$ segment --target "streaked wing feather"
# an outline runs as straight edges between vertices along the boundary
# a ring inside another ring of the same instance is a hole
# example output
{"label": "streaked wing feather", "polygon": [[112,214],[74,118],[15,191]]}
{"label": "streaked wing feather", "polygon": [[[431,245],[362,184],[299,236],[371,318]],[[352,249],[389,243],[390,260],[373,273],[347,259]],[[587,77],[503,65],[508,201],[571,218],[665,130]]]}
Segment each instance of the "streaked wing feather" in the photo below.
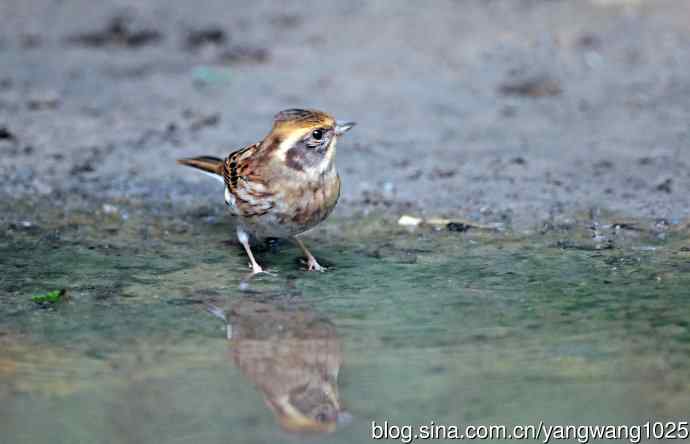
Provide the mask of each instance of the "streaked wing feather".
{"label": "streaked wing feather", "polygon": [[229,193],[234,200],[230,205],[238,215],[246,218],[264,215],[274,206],[273,201],[269,198],[274,194],[269,191],[266,183],[258,177],[253,170],[252,161],[261,144],[261,142],[248,146],[230,154],[224,164],[224,180]]}

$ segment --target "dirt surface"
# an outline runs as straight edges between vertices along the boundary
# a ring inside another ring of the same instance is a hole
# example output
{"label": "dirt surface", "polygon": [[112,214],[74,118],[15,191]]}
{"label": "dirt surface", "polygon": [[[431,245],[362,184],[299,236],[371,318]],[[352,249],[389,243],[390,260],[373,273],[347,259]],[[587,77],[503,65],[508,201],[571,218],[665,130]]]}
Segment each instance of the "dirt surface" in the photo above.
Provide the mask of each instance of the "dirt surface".
{"label": "dirt surface", "polygon": [[439,1],[426,8],[423,2],[311,2],[291,3],[228,1],[114,1],[105,6],[82,0],[5,0],[0,5],[0,198],[29,198],[55,205],[107,204],[121,199],[191,208],[223,203],[218,183],[174,163],[175,158],[198,154],[224,155],[265,135],[277,110],[292,107],[317,107],[360,124],[339,144],[338,163],[345,186],[338,212],[342,217],[379,210],[392,215],[457,216],[521,228],[598,207],[624,215],[680,222],[690,214],[690,75],[690,2],[683,0]]}

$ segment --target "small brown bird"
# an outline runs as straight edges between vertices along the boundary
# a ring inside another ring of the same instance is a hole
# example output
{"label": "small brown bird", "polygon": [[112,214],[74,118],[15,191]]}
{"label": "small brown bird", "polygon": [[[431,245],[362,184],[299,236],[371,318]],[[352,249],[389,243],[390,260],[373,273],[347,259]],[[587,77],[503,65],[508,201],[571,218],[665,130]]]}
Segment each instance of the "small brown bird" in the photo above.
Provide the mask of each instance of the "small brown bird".
{"label": "small brown bird", "polygon": [[236,218],[238,239],[249,256],[253,274],[264,272],[262,268],[256,261],[249,245],[250,235],[256,238],[292,238],[307,258],[308,271],[325,271],[297,236],[322,222],[334,209],[340,194],[341,182],[335,166],[336,139],[352,128],[356,123],[336,121],[330,114],[315,110],[289,109],[276,114],[271,131],[263,140],[234,152],[225,159],[207,156],[179,159],[178,163],[197,168],[223,181],[225,186],[225,201],[231,212]]}

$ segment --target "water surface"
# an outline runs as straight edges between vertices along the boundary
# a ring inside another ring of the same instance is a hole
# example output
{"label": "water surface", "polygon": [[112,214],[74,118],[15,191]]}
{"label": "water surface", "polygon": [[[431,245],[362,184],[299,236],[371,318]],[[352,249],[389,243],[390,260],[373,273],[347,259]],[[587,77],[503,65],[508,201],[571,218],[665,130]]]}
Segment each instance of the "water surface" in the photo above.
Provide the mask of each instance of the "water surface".
{"label": "water surface", "polygon": [[[245,256],[231,240],[232,229],[222,217],[191,212],[175,218],[136,209],[116,211],[54,212],[29,220],[8,221],[0,238],[0,429],[6,442],[59,443],[180,443],[367,442],[371,421],[405,424],[533,424],[641,423],[647,420],[676,418],[690,410],[690,328],[690,251],[687,232],[670,230],[662,236],[640,221],[642,229],[610,231],[611,245],[593,241],[583,224],[527,235],[470,230],[463,233],[421,228],[411,231],[377,219],[332,222],[307,237],[316,255],[331,268],[326,274],[303,272],[296,249],[287,243],[258,251],[259,260],[277,273],[241,284],[248,271]],[[31,301],[32,294],[67,288],[68,301],[44,307]],[[206,310],[209,306],[218,307],[231,325]]]}

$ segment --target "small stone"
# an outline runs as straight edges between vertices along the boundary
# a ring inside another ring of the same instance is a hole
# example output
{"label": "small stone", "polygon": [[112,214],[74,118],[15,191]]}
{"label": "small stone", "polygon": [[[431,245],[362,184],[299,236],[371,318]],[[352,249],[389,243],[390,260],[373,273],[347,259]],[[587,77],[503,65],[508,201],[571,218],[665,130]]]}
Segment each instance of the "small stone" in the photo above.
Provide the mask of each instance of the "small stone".
{"label": "small stone", "polygon": [[419,225],[422,221],[422,220],[423,219],[408,215],[404,215],[399,218],[398,223],[399,225],[404,226],[415,227]]}
{"label": "small stone", "polygon": [[452,222],[447,224],[447,229],[452,232],[464,232],[470,229],[470,225],[469,225],[462,223],[456,222]]}
{"label": "small stone", "polygon": [[532,98],[555,96],[562,94],[562,89],[559,81],[545,76],[540,76],[538,77],[528,78],[505,83],[499,87],[499,92],[505,95],[513,96],[534,97]]}
{"label": "small stone", "polygon": [[0,140],[7,140],[12,141],[17,140],[15,136],[8,128],[4,127],[0,127]]}
{"label": "small stone", "polygon": [[669,178],[664,181],[656,186],[655,189],[658,191],[667,193],[671,193],[672,191],[672,180],[673,179]]}
{"label": "small stone", "polygon": [[203,46],[212,45],[220,46],[225,44],[227,40],[226,32],[220,27],[211,26],[206,28],[193,30],[188,33],[186,40],[186,44],[189,49],[196,49]]}
{"label": "small stone", "polygon": [[117,208],[116,206],[109,204],[103,204],[102,209],[103,213],[106,214],[115,214],[119,212],[118,206]]}

